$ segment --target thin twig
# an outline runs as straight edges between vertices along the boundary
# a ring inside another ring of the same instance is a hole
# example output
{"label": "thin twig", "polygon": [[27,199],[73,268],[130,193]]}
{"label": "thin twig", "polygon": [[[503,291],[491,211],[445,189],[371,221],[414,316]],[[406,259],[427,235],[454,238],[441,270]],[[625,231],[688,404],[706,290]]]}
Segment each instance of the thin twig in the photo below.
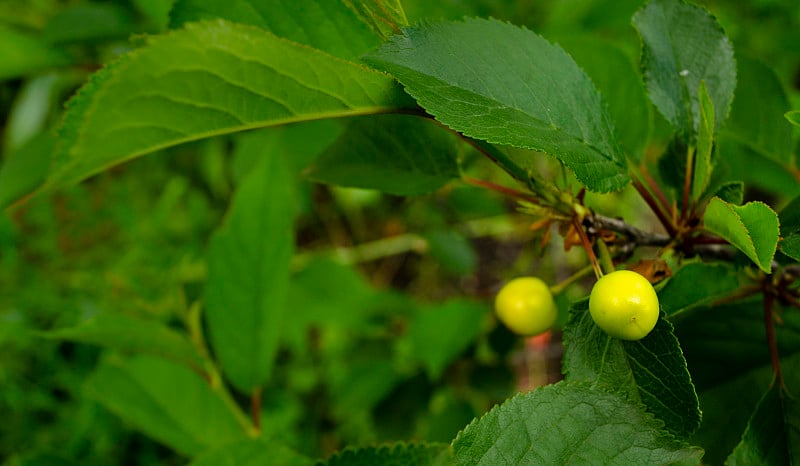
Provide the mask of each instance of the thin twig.
{"label": "thin twig", "polygon": [[262,389],[259,385],[253,389],[251,396],[251,416],[253,425],[257,431],[261,431],[261,411]]}
{"label": "thin twig", "polygon": [[671,219],[663,210],[647,188],[638,180],[634,178],[633,181],[633,186],[639,193],[655,214],[670,236],[674,236],[677,234],[677,230]]}
{"label": "thin twig", "polygon": [[587,253],[590,262],[594,270],[597,279],[599,279],[603,276],[603,272],[599,264],[599,262],[595,254],[590,239],[576,215],[572,220],[573,226],[576,230],[581,240],[583,246]]}
{"label": "thin twig", "polygon": [[782,387],[784,386],[780,362],[774,323],[773,318],[773,308],[775,295],[765,287],[764,292],[764,322],[767,340],[770,353],[772,367],[776,382]]}
{"label": "thin twig", "polygon": [[604,229],[623,234],[638,246],[653,246],[660,247],[665,246],[671,242],[671,238],[666,235],[647,232],[627,223],[623,220],[604,216],[595,213],[591,218],[594,226],[598,229]]}

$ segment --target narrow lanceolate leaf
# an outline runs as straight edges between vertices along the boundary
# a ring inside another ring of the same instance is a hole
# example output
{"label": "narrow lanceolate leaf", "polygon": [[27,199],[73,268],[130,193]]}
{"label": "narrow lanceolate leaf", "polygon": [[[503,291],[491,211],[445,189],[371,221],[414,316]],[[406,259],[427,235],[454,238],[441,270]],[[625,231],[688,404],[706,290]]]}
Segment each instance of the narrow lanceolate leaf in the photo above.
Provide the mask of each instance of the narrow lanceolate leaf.
{"label": "narrow lanceolate leaf", "polygon": [[705,81],[701,81],[698,92],[700,116],[696,150],[694,157],[694,164],[692,186],[692,199],[697,200],[702,196],[708,186],[711,177],[712,167],[712,153],[714,138],[714,126],[715,117],[713,104],[708,93]]}
{"label": "narrow lanceolate leaf", "polygon": [[590,190],[603,192],[620,189],[629,181],[625,159],[615,138],[612,121],[592,82],[567,53],[531,31],[495,20],[467,19],[462,22],[438,22],[405,29],[403,34],[394,36],[376,52],[366,57],[367,61],[393,74],[429,113],[451,128],[473,138],[546,152],[563,161]]}
{"label": "narrow lanceolate leaf", "polygon": [[652,101],[668,121],[687,137],[697,133],[700,120],[700,109],[698,90],[701,81],[705,81],[716,114],[715,129],[719,129],[728,114],[736,85],[736,65],[731,44],[714,17],[703,8],[677,0],[652,0],[634,15],[633,22],[642,39],[642,66],[647,87]]}
{"label": "narrow lanceolate leaf", "polygon": [[414,195],[434,191],[450,180],[460,176],[457,158],[457,139],[431,122],[416,117],[393,115],[384,115],[353,119],[341,136],[320,155],[305,173],[308,178],[321,182],[345,186],[373,189],[399,195]]}
{"label": "narrow lanceolate leaf", "polygon": [[697,396],[678,341],[673,334],[671,324],[661,317],[654,330],[646,337],[638,341],[624,341],[610,337],[595,325],[588,310],[588,299],[574,304],[570,311],[570,319],[564,331],[564,372],[568,381],[585,381],[604,387],[645,405],[648,411],[664,422],[666,429],[680,438],[686,438],[698,428],[701,418]]}
{"label": "narrow lanceolate leaf", "polygon": [[688,447],[661,429],[661,423],[645,412],[639,404],[633,403],[616,394],[601,389],[588,383],[560,382],[514,397],[466,427],[453,442],[456,465],[490,465],[495,466],[529,464],[602,464],[617,465],[648,464],[697,465],[703,453],[700,449]]}
{"label": "narrow lanceolate leaf", "polygon": [[786,425],[784,423],[784,409],[782,401],[781,384],[773,384],[760,401],[748,424],[741,441],[724,463],[731,466],[772,465],[782,465],[791,464],[787,439]]}
{"label": "narrow lanceolate leaf", "polygon": [[186,23],[217,18],[255,26],[271,32],[280,37],[295,41],[346,59],[355,59],[379,44],[381,40],[357,15],[340,0],[272,0],[268,2],[252,0],[178,0],[171,11],[171,28],[178,28]]}
{"label": "narrow lanceolate leaf", "polygon": [[739,206],[727,203],[718,198],[712,198],[706,209],[704,217],[706,229],[718,235],[729,242],[741,251],[765,272],[770,273],[772,260],[776,250],[779,237],[779,222],[777,214],[766,204],[759,202],[752,202]]}
{"label": "narrow lanceolate leaf", "polygon": [[85,383],[88,395],[98,401],[109,410],[149,436],[188,456],[192,456],[214,447],[244,437],[245,431],[230,409],[198,374],[182,366],[162,360],[148,357],[139,357],[120,361],[102,363]]}
{"label": "narrow lanceolate leaf", "polygon": [[367,24],[379,35],[384,39],[396,33],[399,33],[401,28],[407,26],[408,22],[401,4],[400,0],[341,0],[352,9],[358,13],[362,20]]}
{"label": "narrow lanceolate leaf", "polygon": [[384,465],[444,466],[452,464],[452,455],[448,445],[436,443],[427,443],[411,444],[399,443],[395,444],[353,449],[347,449],[335,454],[319,464],[323,466],[361,466]]}
{"label": "narrow lanceolate leaf", "polygon": [[189,466],[311,466],[316,463],[309,458],[302,455],[282,444],[258,438],[259,439],[249,439],[232,442],[203,454],[195,459]]}
{"label": "narrow lanceolate leaf", "polygon": [[185,336],[154,320],[147,320],[130,316],[120,313],[102,313],[75,327],[59,329],[43,333],[44,337],[66,340],[97,345],[121,351],[149,354],[174,361],[199,371],[203,371],[203,362],[197,350]]}
{"label": "narrow lanceolate leaf", "polygon": [[217,21],[188,24],[185,29],[152,38],[146,46],[130,53],[97,74],[69,105],[62,128],[62,146],[55,161],[55,171],[50,180],[51,185],[76,182],[120,162],[169,146],[214,135],[301,121],[381,112],[414,105],[390,77],[299,44],[281,38],[255,27]]}
{"label": "narrow lanceolate leaf", "polygon": [[206,317],[212,345],[224,372],[236,388],[248,393],[265,383],[271,370],[278,345],[288,296],[289,265],[293,250],[293,219],[294,205],[290,174],[285,160],[276,153],[262,159],[243,182],[234,197],[226,223],[211,239],[208,252],[208,281],[206,287]]}

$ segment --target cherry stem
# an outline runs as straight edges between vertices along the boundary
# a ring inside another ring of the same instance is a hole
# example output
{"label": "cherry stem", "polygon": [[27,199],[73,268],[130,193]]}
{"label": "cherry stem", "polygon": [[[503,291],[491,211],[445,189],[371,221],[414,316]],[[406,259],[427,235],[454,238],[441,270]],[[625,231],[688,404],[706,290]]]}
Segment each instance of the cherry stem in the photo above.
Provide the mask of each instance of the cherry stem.
{"label": "cherry stem", "polygon": [[539,204],[538,199],[524,192],[511,188],[486,181],[466,176],[462,177],[464,182],[476,186],[484,188],[529,202],[536,204]]}
{"label": "cherry stem", "polygon": [[587,266],[577,271],[567,278],[557,284],[550,287],[550,291],[554,296],[559,294],[565,290],[569,286],[583,278],[592,272],[594,269],[591,265],[587,265]]}
{"label": "cherry stem", "polygon": [[587,253],[590,262],[594,270],[596,278],[599,280],[603,275],[603,273],[597,258],[595,254],[590,240],[579,220],[576,215],[572,220],[573,225],[577,232],[581,240],[583,246]]}
{"label": "cherry stem", "polygon": [[615,271],[615,267],[609,249],[607,245],[602,239],[598,239],[595,243],[596,243],[599,253],[600,259],[600,263],[604,269],[605,273],[612,273]]}
{"label": "cherry stem", "polygon": [[259,385],[253,389],[251,396],[251,416],[253,425],[257,431],[261,431],[261,411],[262,393],[262,389]]}
{"label": "cherry stem", "polygon": [[687,166],[686,166],[682,201],[680,218],[683,220],[687,218],[688,212],[688,204],[691,193],[694,159],[694,150],[691,146],[687,152]]}
{"label": "cherry stem", "polygon": [[662,209],[650,192],[638,179],[634,178],[633,181],[633,185],[640,195],[650,207],[666,230],[669,235],[673,237],[677,234],[677,230],[671,219]]}
{"label": "cherry stem", "polygon": [[769,346],[772,368],[775,377],[775,381],[782,387],[784,385],[777,344],[773,314],[774,301],[775,297],[771,290],[764,288],[764,322],[767,341]]}

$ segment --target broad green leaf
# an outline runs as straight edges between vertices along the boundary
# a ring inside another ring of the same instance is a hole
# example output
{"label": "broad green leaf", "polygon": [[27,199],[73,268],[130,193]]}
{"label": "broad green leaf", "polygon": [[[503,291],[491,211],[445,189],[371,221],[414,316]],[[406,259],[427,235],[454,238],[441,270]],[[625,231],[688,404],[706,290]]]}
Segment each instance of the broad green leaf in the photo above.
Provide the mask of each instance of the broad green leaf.
{"label": "broad green leaf", "polygon": [[185,336],[152,319],[148,320],[134,317],[121,313],[106,313],[99,314],[75,327],[64,328],[42,333],[44,337],[66,340],[97,345],[122,351],[149,354],[173,361],[202,372],[204,364],[196,349]]}
{"label": "broad green leaf", "polygon": [[220,19],[255,26],[292,41],[305,44],[333,55],[348,59],[356,59],[369,50],[379,45],[380,40],[370,29],[342,0],[272,0],[268,2],[252,0],[178,0],[171,12],[171,28],[178,28],[189,22]]}
{"label": "broad green leaf", "polygon": [[578,464],[586,463],[615,465],[648,464],[668,464],[695,465],[699,463],[703,451],[685,445],[661,429],[662,423],[656,420],[639,405],[626,400],[618,394],[607,392],[588,383],[561,382],[515,396],[466,427],[453,442],[456,464],[463,465]]}
{"label": "broad green leaf", "polygon": [[51,186],[76,182],[116,164],[158,149],[211,136],[256,128],[309,120],[385,112],[414,106],[389,77],[356,64],[340,60],[324,53],[286,40],[254,27],[217,21],[188,24],[185,29],[150,38],[146,46],[128,54],[94,76],[69,105],[62,129],[62,143],[50,182]]}
{"label": "broad green leaf", "polygon": [[320,466],[370,466],[374,465],[401,466],[411,465],[418,466],[442,466],[452,464],[451,451],[447,444],[429,443],[398,443],[394,444],[360,448],[348,448],[331,456],[326,460],[319,462]]}
{"label": "broad green leaf", "polygon": [[633,22],[642,39],[642,68],[651,100],[669,122],[688,138],[697,133],[700,120],[700,105],[698,95],[699,83],[704,80],[716,114],[714,127],[718,130],[728,115],[736,83],[736,64],[731,43],[713,16],[703,8],[677,0],[651,0],[633,16]]}
{"label": "broad green leaf", "polygon": [[25,33],[6,25],[0,24],[0,81],[27,75],[50,68],[64,66],[71,63],[71,59],[67,53],[56,47],[52,47],[34,35]]}
{"label": "broad green leaf", "polygon": [[565,49],[588,75],[601,93],[610,113],[619,142],[631,160],[638,162],[642,155],[650,133],[653,118],[652,107],[649,102],[637,68],[622,48],[615,43],[592,36],[577,38],[569,37],[557,38],[557,43]]}
{"label": "broad green leaf", "polygon": [[564,51],[531,31],[495,20],[467,19],[461,22],[436,22],[405,29],[403,35],[394,36],[377,51],[367,56],[367,61],[393,74],[422,107],[444,124],[464,135],[494,143],[542,151],[555,156],[574,172],[578,179],[593,191],[604,192],[621,189],[629,180],[626,170],[626,161],[615,139],[612,121],[595,87],[586,75]]}
{"label": "broad green leaf", "polygon": [[196,458],[189,466],[311,466],[315,464],[313,460],[298,453],[286,446],[279,443],[267,441],[263,439],[248,439],[229,443],[206,453]]}
{"label": "broad green leaf", "polygon": [[48,133],[41,133],[13,152],[6,155],[0,168],[0,210],[5,209],[13,203],[32,191],[44,181],[51,163],[52,154],[56,146],[56,137]]}
{"label": "broad green leaf", "polygon": [[671,324],[663,318],[659,319],[654,330],[646,337],[638,341],[624,341],[610,337],[595,324],[588,310],[588,299],[573,304],[569,321],[564,330],[564,343],[565,349],[563,367],[567,382],[589,382],[617,392],[631,400],[644,403],[648,410],[664,423],[667,430],[681,438],[687,438],[700,424],[701,416],[696,393],[679,343],[673,334]]}
{"label": "broad green leaf", "polygon": [[408,22],[400,0],[341,0],[359,15],[363,22],[370,26],[374,32],[384,39],[396,33],[400,33],[400,28],[407,26]]}
{"label": "broad green leaf", "polygon": [[790,107],[787,95],[776,73],[763,63],[746,57],[738,57],[738,65],[736,94],[732,106],[729,120],[721,132],[727,137],[747,146],[755,151],[761,156],[785,165],[791,162],[793,149],[791,125],[787,124],[782,116]]}
{"label": "broad green leaf", "polygon": [[135,20],[131,11],[113,3],[84,3],[68,7],[61,10],[49,20],[42,32],[42,36],[48,43],[67,43],[91,41],[99,41],[125,38],[135,31]]}
{"label": "broad green leaf", "polygon": [[792,125],[800,127],[800,110],[792,110],[785,113],[784,116]]}
{"label": "broad green leaf", "polygon": [[777,214],[766,204],[759,202],[750,202],[741,207],[727,203],[718,198],[712,198],[706,209],[704,217],[706,229],[718,235],[729,242],[740,250],[765,272],[770,273],[771,269],[771,263],[775,253],[779,237],[779,223]]}
{"label": "broad green leaf", "polygon": [[476,340],[488,311],[482,304],[466,301],[450,301],[442,305],[420,310],[411,320],[407,334],[413,349],[414,356],[421,361],[432,380],[437,380],[450,363],[472,343]]}
{"label": "broad green leaf", "polygon": [[790,464],[784,421],[784,414],[780,384],[775,384],[768,390],[760,401],[748,424],[741,441],[726,461],[725,465],[736,466],[771,465],[777,466]]}
{"label": "broad green leaf", "polygon": [[212,345],[224,372],[237,388],[247,393],[264,384],[270,374],[280,338],[283,320],[287,307],[289,268],[294,246],[293,229],[294,206],[292,180],[284,159],[278,154],[270,154],[261,161],[241,184],[232,202],[226,223],[212,236],[208,251],[208,279],[205,292],[206,300],[206,317]]}
{"label": "broad green leaf", "polygon": [[780,212],[779,217],[782,234],[787,235],[794,232],[800,232],[800,196],[791,200]]}
{"label": "broad green leaf", "polygon": [[118,361],[102,363],[88,379],[85,387],[89,396],[95,399],[109,410],[149,436],[188,456],[196,455],[208,449],[244,437],[245,431],[237,421],[231,410],[198,374],[182,366],[162,360],[148,357],[137,357]]}
{"label": "broad green leaf", "polygon": [[800,232],[795,232],[783,237],[780,243],[780,251],[795,260],[800,262]]}
{"label": "broad green leaf", "polygon": [[666,284],[658,293],[661,308],[669,317],[698,305],[705,304],[733,293],[739,286],[739,281],[733,270],[728,266],[721,264],[692,263],[681,268]]}
{"label": "broad green leaf", "polygon": [[719,132],[717,140],[717,148],[716,153],[720,155],[715,160],[715,172],[722,168],[726,173],[727,179],[742,181],[750,188],[757,188],[782,198],[790,198],[800,194],[800,185],[791,167],[763,156],[758,151],[730,136],[725,132]]}
{"label": "broad green leaf", "polygon": [[333,405],[333,414],[343,419],[347,419],[359,412],[369,413],[373,408],[386,398],[401,380],[401,375],[394,369],[393,364],[388,355],[384,357],[373,353],[368,356],[358,359],[350,357],[346,366],[342,370],[328,376],[326,381]]}
{"label": "broad green leaf", "polygon": [[714,194],[714,196],[718,197],[726,203],[737,205],[742,205],[744,198],[744,183],[740,181],[733,181],[729,182],[726,182],[719,186]]}
{"label": "broad green leaf", "polygon": [[448,134],[433,123],[417,117],[394,115],[384,115],[354,119],[336,141],[325,150],[306,171],[305,175],[312,180],[337,185],[379,190],[396,195],[415,195],[434,191],[450,180],[460,177],[457,156],[457,142],[454,136]]}
{"label": "broad green leaf", "polygon": [[[680,340],[695,383],[699,390],[705,390],[759,367],[766,367],[770,365],[770,357],[764,329],[762,296],[713,307],[699,307],[677,315],[673,320],[676,335]],[[781,314],[783,324],[776,326],[776,336],[780,355],[784,358],[800,353],[800,313],[788,311]],[[758,392],[759,398],[764,392]]]}
{"label": "broad green leaf", "polygon": [[691,198],[696,201],[702,196],[708,186],[711,177],[712,169],[712,153],[714,138],[714,128],[715,114],[713,104],[708,93],[705,81],[701,81],[698,92],[700,117],[696,148],[694,155],[694,163]]}

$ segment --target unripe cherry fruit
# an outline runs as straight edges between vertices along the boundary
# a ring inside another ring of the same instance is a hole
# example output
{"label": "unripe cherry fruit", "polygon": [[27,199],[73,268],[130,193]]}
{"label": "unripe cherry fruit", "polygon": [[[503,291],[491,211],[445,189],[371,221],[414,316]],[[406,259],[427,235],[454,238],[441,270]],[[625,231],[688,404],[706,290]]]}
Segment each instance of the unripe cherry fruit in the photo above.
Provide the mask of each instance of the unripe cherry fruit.
{"label": "unripe cherry fruit", "polygon": [[595,323],[610,336],[621,339],[633,341],[642,339],[652,331],[659,319],[659,304],[657,295],[652,285],[644,276],[632,271],[620,270],[608,274],[599,279],[594,286],[590,295],[589,304],[589,311]]}
{"label": "unripe cherry fruit", "polygon": [[519,277],[508,282],[498,293],[495,300],[495,310],[499,319],[511,330],[519,335],[531,336],[540,334],[551,328],[555,323],[558,312],[549,288],[545,282],[535,277]]}

